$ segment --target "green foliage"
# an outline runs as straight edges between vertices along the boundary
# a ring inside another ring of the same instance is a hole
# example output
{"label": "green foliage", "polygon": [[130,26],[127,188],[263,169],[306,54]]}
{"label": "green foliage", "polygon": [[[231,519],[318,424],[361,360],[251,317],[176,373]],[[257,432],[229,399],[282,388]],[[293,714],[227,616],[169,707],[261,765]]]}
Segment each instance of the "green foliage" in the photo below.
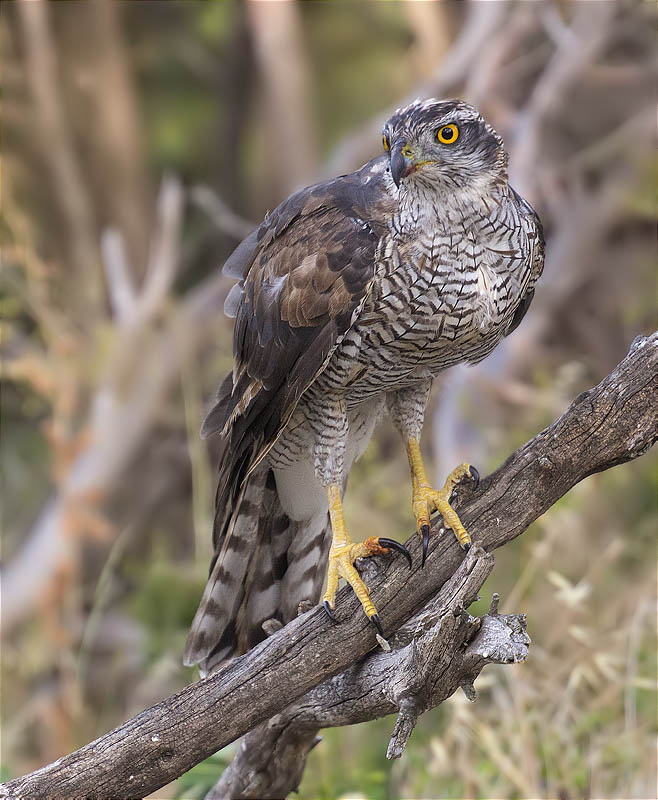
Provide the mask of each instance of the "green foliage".
{"label": "green foliage", "polygon": [[229,746],[192,768],[176,782],[176,791],[174,797],[178,800],[202,800],[218,779],[232,759],[236,749],[236,744]]}
{"label": "green foliage", "polygon": [[323,742],[310,753],[308,765],[299,789],[299,800],[333,800],[337,798],[366,798],[370,800],[386,800],[391,796],[389,790],[389,778],[390,768],[385,756],[386,747],[381,747],[394,718],[372,721],[358,726],[322,731]]}
{"label": "green foliage", "polygon": [[141,623],[148,634],[147,643],[147,654],[149,659],[155,659],[164,652],[169,651],[180,653],[204,583],[175,563],[161,555],[153,558],[144,569],[144,564],[134,566],[127,571],[135,576],[136,589],[130,596],[127,602],[132,615]]}

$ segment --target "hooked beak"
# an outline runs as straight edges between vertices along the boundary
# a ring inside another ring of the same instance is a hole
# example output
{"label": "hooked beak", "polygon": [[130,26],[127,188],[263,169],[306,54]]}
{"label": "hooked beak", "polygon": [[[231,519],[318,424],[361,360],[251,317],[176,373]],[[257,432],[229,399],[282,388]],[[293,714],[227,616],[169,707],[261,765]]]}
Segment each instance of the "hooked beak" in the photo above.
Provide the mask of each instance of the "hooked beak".
{"label": "hooked beak", "polygon": [[408,145],[405,141],[400,141],[395,143],[391,151],[390,163],[391,171],[391,175],[398,188],[402,178],[408,176],[415,168],[415,163],[412,152]]}

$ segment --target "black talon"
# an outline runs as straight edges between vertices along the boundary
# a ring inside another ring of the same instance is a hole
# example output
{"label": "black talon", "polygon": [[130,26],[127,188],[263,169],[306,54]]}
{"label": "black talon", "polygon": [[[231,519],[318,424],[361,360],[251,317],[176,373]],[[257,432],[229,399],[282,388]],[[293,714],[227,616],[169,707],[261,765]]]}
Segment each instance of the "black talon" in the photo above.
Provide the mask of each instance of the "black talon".
{"label": "black talon", "polygon": [[384,637],[384,632],[379,619],[378,614],[374,613],[369,619],[374,625],[381,636]]}
{"label": "black talon", "polygon": [[480,481],[480,475],[478,470],[473,466],[469,466],[469,470],[471,478],[474,484],[474,488],[478,488]]}
{"label": "black talon", "polygon": [[338,623],[339,621],[333,613],[329,601],[325,600],[323,604],[324,609],[327,615],[333,622]]}
{"label": "black talon", "polygon": [[408,562],[410,570],[412,566],[412,558],[407,548],[395,540],[382,537],[377,539],[379,546],[395,550],[403,555]]}
{"label": "black talon", "polygon": [[471,545],[470,543],[465,543],[463,546],[463,550],[466,552],[470,551]]}
{"label": "black talon", "polygon": [[429,525],[423,525],[421,530],[422,538],[422,563],[423,568],[426,560],[429,543],[430,530]]}

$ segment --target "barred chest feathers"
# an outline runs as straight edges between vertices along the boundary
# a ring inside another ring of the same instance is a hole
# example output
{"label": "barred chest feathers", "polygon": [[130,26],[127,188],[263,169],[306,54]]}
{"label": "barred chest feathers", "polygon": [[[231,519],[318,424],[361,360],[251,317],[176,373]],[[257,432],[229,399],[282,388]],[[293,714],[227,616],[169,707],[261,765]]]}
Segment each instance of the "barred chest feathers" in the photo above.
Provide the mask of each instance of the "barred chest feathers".
{"label": "barred chest feathers", "polygon": [[[476,362],[488,355],[502,337],[526,289],[531,273],[531,248],[518,210],[512,198],[501,190],[500,195],[467,203],[463,197],[428,208],[429,214],[416,207],[405,218],[404,209],[393,221],[390,234],[381,242],[376,261],[376,274],[367,308],[339,350],[358,361],[347,378],[353,396],[373,385],[372,368],[386,367],[385,385],[404,385],[432,375],[460,361]],[[358,373],[362,366],[371,367],[366,372]]]}

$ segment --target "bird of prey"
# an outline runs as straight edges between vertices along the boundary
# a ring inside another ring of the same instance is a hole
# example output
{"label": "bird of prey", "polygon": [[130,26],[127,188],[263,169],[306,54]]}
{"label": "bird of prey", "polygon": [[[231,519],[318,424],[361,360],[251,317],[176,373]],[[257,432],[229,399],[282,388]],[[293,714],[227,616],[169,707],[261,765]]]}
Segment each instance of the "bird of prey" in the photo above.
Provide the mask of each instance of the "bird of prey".
{"label": "bird of prey", "polygon": [[358,595],[365,613],[381,632],[381,624],[367,587],[354,567],[355,559],[398,549],[410,560],[408,550],[391,540],[374,537],[353,544],[343,512],[342,499],[351,465],[363,452],[380,417],[387,412],[404,440],[411,470],[413,512],[426,555],[431,514],[438,511],[466,550],[471,540],[449,500],[460,480],[477,480],[477,472],[466,463],[456,468],[438,491],[428,481],[419,446],[425,407],[433,377],[457,363],[477,363],[522,321],[543,268],[543,234],[538,216],[508,183],[506,151],[499,135],[472,106],[457,100],[416,101],[396,111],[383,127],[383,153],[355,172],[298,191],[278,206],[227,260],[223,272],[239,279],[227,298],[225,312],[234,318],[234,370],[225,378],[202,428],[202,436],[221,435],[222,447],[213,536],[215,553],[206,587],[186,645],[185,664],[199,663],[202,675],[266,637],[262,624],[273,618],[284,624],[297,615],[300,601],[319,601],[328,562],[324,607],[333,619],[338,580],[343,577]]}

